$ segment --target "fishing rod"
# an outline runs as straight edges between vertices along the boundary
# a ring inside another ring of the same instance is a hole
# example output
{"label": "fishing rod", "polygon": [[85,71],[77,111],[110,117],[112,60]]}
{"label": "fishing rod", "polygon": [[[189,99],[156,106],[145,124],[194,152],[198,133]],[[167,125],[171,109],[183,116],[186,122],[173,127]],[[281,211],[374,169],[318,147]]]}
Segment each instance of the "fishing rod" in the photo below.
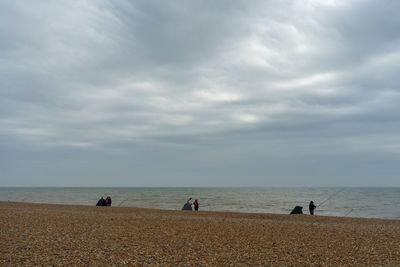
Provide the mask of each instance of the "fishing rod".
{"label": "fishing rod", "polygon": [[123,201],[119,203],[118,207],[119,207],[128,199],[123,200]]}
{"label": "fishing rod", "polygon": [[346,217],[355,209],[352,209],[343,216]]}
{"label": "fishing rod", "polygon": [[125,198],[127,199],[124,199],[119,203],[118,207],[119,207],[125,202],[129,200],[129,198]]}
{"label": "fishing rod", "polygon": [[333,197],[337,195],[339,193],[343,191],[341,190],[337,191],[337,192],[333,194],[320,204],[315,208],[317,208],[321,206]]}

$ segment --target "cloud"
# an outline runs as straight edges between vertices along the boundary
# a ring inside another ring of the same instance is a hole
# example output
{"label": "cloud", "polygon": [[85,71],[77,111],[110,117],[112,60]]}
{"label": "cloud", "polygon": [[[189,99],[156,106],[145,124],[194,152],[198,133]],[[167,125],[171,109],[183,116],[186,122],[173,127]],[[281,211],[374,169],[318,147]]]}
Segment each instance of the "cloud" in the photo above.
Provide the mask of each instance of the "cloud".
{"label": "cloud", "polygon": [[[36,155],[59,166],[75,165],[72,154],[88,165],[100,167],[107,163],[121,166],[120,184],[145,184],[145,177],[151,177],[151,184],[163,183],[159,176],[167,176],[177,185],[183,176],[200,176],[199,169],[222,184],[232,176],[237,176],[231,184],[244,184],[245,176],[254,176],[253,184],[267,186],[276,182],[275,177],[283,177],[282,184],[301,183],[303,177],[313,176],[309,164],[302,165],[301,172],[287,170],[287,165],[298,166],[303,162],[315,162],[335,170],[335,175],[355,174],[357,182],[373,168],[364,164],[363,158],[376,153],[376,161],[390,169],[398,159],[399,129],[396,116],[399,112],[399,19],[396,12],[400,5],[394,1],[310,1],[301,2],[291,1],[207,1],[195,2],[123,1],[102,3],[95,1],[22,3],[7,1],[0,3],[0,149],[15,156],[8,158],[3,156],[3,165],[15,166],[17,157],[24,158],[30,167],[26,171],[42,177],[38,184],[62,183],[49,178],[58,168],[41,175],[33,162]],[[25,172],[10,167],[0,184],[9,184],[18,176],[23,185]],[[166,173],[149,170],[160,157],[165,160]],[[128,179],[130,171],[139,170],[143,178],[135,183]],[[140,158],[141,167],[132,167],[123,157]],[[94,181],[95,173],[81,167],[89,185]],[[358,157],[358,161],[340,171],[343,160]],[[387,179],[388,183],[397,174],[394,170]],[[107,153],[114,155],[116,160],[108,160]],[[365,171],[351,172],[352,167]],[[316,180],[324,173],[314,174]],[[182,160],[187,167],[180,166]]]}

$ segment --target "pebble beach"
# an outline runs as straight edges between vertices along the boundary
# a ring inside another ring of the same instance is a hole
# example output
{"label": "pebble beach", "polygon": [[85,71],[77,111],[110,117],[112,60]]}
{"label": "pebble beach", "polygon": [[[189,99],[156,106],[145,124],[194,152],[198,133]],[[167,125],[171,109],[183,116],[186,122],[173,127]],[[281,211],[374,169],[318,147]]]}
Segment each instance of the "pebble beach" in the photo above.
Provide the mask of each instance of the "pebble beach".
{"label": "pebble beach", "polygon": [[326,216],[264,214],[203,211],[196,212],[192,211],[146,209],[129,207],[106,207],[0,202],[0,266],[120,266],[124,265],[137,266],[400,266],[400,220],[353,218]]}

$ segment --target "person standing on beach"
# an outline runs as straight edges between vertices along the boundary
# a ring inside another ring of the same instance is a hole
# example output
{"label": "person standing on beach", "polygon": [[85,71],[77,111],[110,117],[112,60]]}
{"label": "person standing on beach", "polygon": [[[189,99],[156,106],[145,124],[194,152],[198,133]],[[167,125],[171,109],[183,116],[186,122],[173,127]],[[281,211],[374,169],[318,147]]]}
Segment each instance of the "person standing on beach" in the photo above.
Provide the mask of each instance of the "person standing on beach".
{"label": "person standing on beach", "polygon": [[195,210],[196,211],[198,211],[199,205],[198,200],[196,199],[193,204],[194,204]]}
{"label": "person standing on beach", "polygon": [[314,211],[316,207],[317,206],[315,206],[313,201],[310,201],[309,208],[310,215],[314,215]]}

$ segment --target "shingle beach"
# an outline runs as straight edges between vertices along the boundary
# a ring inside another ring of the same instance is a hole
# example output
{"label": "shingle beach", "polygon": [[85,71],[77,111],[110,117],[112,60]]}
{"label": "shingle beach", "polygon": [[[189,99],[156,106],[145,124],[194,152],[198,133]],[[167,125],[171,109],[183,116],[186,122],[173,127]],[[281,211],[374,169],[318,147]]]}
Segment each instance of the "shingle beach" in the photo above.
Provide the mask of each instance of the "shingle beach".
{"label": "shingle beach", "polygon": [[244,213],[193,211],[143,209],[127,207],[101,207],[0,202],[0,266],[32,266],[36,265],[73,266],[119,266],[123,265],[140,266],[374,266],[400,266],[400,220],[351,218],[302,215],[254,214]]}

